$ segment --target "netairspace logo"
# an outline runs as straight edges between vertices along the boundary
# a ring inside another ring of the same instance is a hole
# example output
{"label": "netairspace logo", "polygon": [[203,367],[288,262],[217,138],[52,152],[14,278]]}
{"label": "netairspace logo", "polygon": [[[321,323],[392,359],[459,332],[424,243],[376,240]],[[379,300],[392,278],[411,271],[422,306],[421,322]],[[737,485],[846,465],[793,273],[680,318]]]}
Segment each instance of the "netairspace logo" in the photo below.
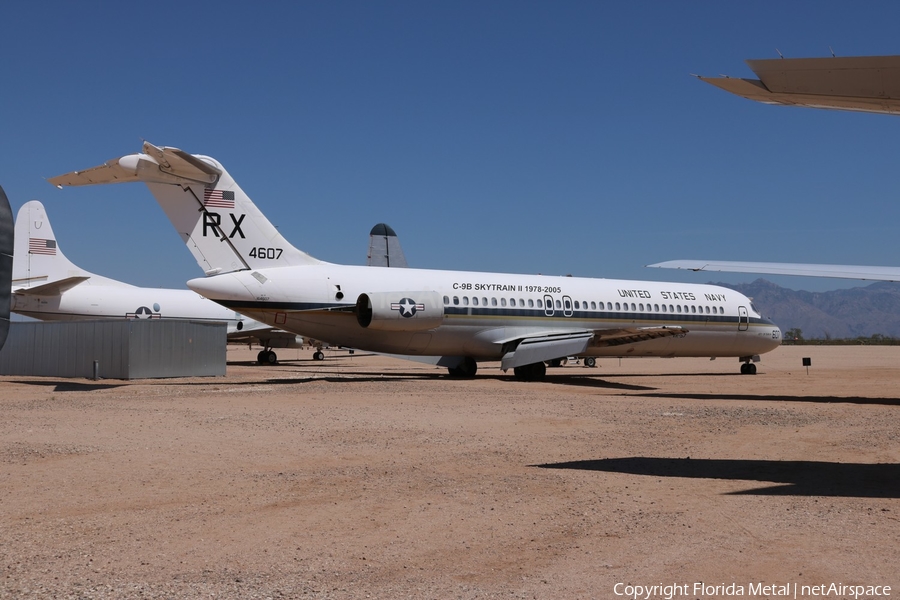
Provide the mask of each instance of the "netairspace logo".
{"label": "netairspace logo", "polygon": [[761,597],[772,598],[850,598],[857,600],[863,599],[891,597],[891,586],[873,585],[847,585],[840,583],[827,583],[815,585],[803,585],[793,582],[775,584],[757,583],[739,584],[735,583],[707,584],[699,582],[646,585],[635,585],[621,582],[615,584],[613,591],[616,596],[636,600],[671,600],[682,597],[699,598]]}

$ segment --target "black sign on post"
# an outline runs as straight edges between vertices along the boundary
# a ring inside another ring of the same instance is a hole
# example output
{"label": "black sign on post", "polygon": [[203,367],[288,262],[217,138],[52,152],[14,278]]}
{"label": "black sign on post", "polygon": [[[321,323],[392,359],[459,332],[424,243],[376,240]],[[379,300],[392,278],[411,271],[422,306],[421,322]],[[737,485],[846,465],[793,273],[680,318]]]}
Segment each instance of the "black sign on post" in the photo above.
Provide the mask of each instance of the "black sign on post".
{"label": "black sign on post", "polygon": [[811,365],[811,358],[809,357],[803,357],[802,359],[802,363],[807,369],[807,375],[809,372],[809,368]]}

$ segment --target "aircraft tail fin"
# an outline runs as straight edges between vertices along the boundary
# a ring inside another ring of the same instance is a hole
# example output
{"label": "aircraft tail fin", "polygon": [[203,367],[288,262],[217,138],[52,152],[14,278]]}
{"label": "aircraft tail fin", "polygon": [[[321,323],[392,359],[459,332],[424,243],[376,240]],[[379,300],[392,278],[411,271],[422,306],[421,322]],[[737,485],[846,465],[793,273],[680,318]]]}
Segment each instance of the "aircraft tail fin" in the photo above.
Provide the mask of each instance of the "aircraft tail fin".
{"label": "aircraft tail fin", "polygon": [[390,226],[384,223],[379,223],[374,226],[370,233],[370,241],[367,262],[367,266],[396,267],[408,267],[408,265],[401,247],[398,236]]}
{"label": "aircraft tail fin", "polygon": [[207,276],[239,270],[286,266],[321,264],[319,260],[292,246],[259,210],[228,173],[221,164],[211,157],[190,154],[176,148],[155,146],[145,141],[141,153],[113,159],[100,166],[55,177],[48,181],[58,187],[144,181]]}
{"label": "aircraft tail fin", "polygon": [[14,227],[10,204],[4,190],[0,186],[0,348],[2,348],[7,338],[10,324],[12,267],[14,251]]}
{"label": "aircraft tail fin", "polygon": [[23,205],[18,211],[15,223],[15,247],[12,272],[12,286],[18,291],[36,290],[41,289],[58,294],[78,284],[91,278],[92,274],[76,266],[64,255],[59,247],[42,202],[32,200]]}

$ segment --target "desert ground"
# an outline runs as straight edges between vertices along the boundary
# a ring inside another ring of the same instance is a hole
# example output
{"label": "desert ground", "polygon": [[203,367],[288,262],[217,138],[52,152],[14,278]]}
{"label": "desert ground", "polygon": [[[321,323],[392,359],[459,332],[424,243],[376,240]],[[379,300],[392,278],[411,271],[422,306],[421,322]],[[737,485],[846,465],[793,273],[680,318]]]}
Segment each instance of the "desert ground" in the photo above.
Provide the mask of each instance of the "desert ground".
{"label": "desert ground", "polygon": [[[744,597],[781,597],[782,585],[796,586],[797,597],[878,598],[900,595],[900,347],[785,347],[762,357],[757,376],[739,375],[736,359],[601,359],[595,369],[572,364],[550,370],[545,382],[518,382],[494,364],[483,364],[474,380],[452,380],[434,366],[336,350],[318,363],[308,350],[280,350],[280,366],[255,366],[256,349],[230,348],[226,377],[131,381],[0,377],[0,598],[626,598],[637,594],[629,586],[686,585],[667,594],[676,598],[731,598],[726,586],[744,586]],[[892,586],[867,593],[803,594],[803,586],[829,585]],[[652,588],[638,597],[665,598],[667,591]]]}

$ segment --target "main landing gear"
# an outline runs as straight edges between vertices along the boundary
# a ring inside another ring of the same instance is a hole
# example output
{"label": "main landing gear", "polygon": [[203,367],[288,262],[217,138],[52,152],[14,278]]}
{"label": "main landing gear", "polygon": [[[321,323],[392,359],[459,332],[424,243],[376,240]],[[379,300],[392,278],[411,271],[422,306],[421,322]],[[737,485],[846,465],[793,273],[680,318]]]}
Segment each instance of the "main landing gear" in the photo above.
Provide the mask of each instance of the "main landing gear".
{"label": "main landing gear", "polygon": [[751,362],[746,362],[741,364],[740,372],[743,374],[755,375],[757,372],[757,368],[755,364]]}
{"label": "main landing gear", "polygon": [[322,361],[326,358],[325,357],[324,353],[320,350],[316,350],[313,355],[313,360],[318,361]]}
{"label": "main landing gear", "polygon": [[473,378],[477,371],[477,363],[472,357],[465,357],[461,363],[455,367],[448,368],[449,376],[453,378]]}
{"label": "main landing gear", "polygon": [[546,366],[544,362],[540,362],[514,368],[514,374],[517,380],[524,381],[538,381],[543,380],[546,374]]}
{"label": "main landing gear", "polygon": [[273,351],[268,349],[264,349],[259,352],[257,356],[257,360],[258,364],[263,365],[277,365],[277,354]]}

